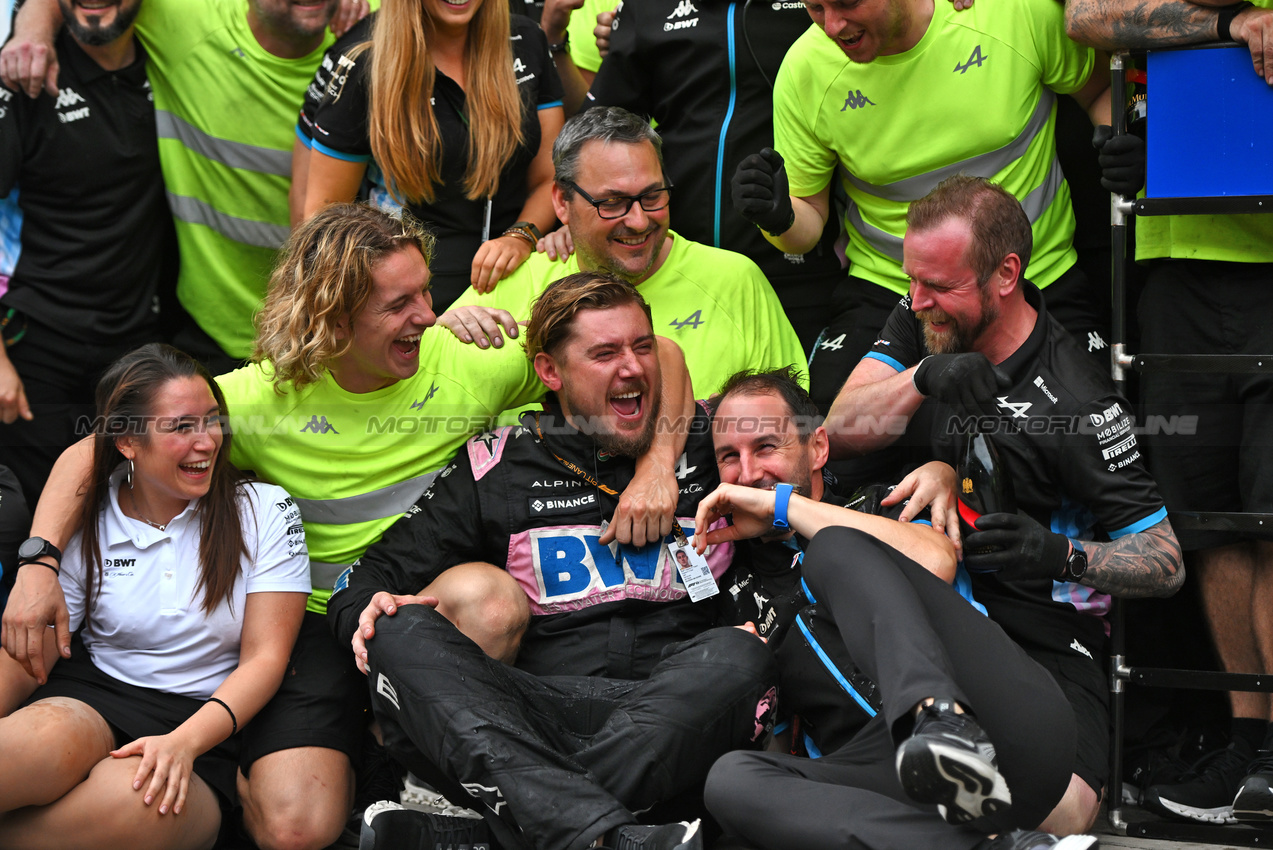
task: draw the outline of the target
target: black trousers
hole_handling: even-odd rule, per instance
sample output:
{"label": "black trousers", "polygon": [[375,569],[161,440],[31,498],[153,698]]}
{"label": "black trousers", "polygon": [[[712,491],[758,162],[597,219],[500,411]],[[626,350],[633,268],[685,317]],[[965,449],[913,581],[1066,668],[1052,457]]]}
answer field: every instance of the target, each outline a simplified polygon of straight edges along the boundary
{"label": "black trousers", "polygon": [[984,832],[948,825],[933,807],[915,804],[903,792],[894,767],[896,746],[911,733],[913,708],[927,697],[952,697],[971,710],[996,747],[999,764],[1014,802],[998,828],[1036,828],[1066,793],[1075,758],[1076,738],[1074,713],[1053,678],[1018,647],[994,622],[979,613],[949,586],[889,546],[854,529],[834,528],[819,532],[806,552],[803,576],[820,604],[830,611],[855,662],[879,686],[883,703],[880,713],[843,748],[816,761],[771,753],[732,753],[716,762],[706,786],[706,805],[726,830],[765,850],[836,848],[883,850],[925,848],[970,848],[986,838]]}
{"label": "black trousers", "polygon": [[700,793],[711,763],[729,750],[756,745],[767,725],[774,704],[776,667],[769,649],[755,637],[738,629],[720,628],[668,647],[646,681],[567,676],[538,677],[492,660],[434,609],[411,604],[377,621],[377,634],[368,644],[372,701],[392,756],[457,803],[472,797],[504,849],[579,850],[610,828],[637,820],[633,814],[679,795]]}

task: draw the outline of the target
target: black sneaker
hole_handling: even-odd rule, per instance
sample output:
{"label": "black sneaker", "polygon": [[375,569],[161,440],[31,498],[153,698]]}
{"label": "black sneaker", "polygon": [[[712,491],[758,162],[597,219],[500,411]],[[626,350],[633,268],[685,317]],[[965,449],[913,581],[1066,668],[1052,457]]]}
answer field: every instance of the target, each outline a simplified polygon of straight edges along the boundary
{"label": "black sneaker", "polygon": [[1100,847],[1096,836],[1088,835],[1073,835],[1061,837],[1045,833],[1021,830],[1016,830],[1000,835],[993,839],[989,839],[978,846],[976,850],[1087,850]]}
{"label": "black sneaker", "polygon": [[1234,739],[1226,748],[1209,753],[1193,765],[1188,774],[1175,784],[1155,784],[1146,789],[1143,795],[1143,806],[1151,811],[1171,818],[1181,818],[1210,823],[1235,823],[1233,812],[1234,796],[1255,756],[1253,749],[1244,739]]}
{"label": "black sneaker", "polygon": [[1232,814],[1236,820],[1247,822],[1264,822],[1273,821],[1273,750],[1259,750],[1254,761],[1247,768],[1247,774],[1243,779],[1232,805]]}
{"label": "black sneaker", "polygon": [[953,700],[939,699],[921,709],[910,737],[898,747],[896,763],[899,779],[906,794],[917,802],[935,805],[949,824],[966,824],[978,818],[1007,812],[1011,805],[1011,796],[1005,780],[998,770],[994,746],[981,728],[970,715],[955,713]]}
{"label": "black sneaker", "polygon": [[427,813],[405,807],[396,802],[380,801],[368,807],[363,816],[358,850],[491,850],[489,831],[485,821]]}
{"label": "black sneaker", "polygon": [[608,845],[615,850],[703,850],[703,841],[700,821],[696,820],[691,823],[684,822],[657,826],[633,825],[625,825],[614,830],[613,837]]}

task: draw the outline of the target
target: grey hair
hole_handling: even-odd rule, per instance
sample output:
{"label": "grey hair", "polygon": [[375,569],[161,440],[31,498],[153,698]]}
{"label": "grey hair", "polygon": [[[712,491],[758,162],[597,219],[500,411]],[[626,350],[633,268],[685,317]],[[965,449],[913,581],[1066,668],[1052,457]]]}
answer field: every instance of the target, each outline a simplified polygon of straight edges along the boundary
{"label": "grey hair", "polygon": [[661,168],[663,164],[661,138],[650,126],[648,121],[620,107],[596,107],[579,114],[565,123],[553,146],[552,154],[555,172],[554,179],[567,199],[572,198],[574,193],[573,187],[566,184],[576,182],[581,151],[585,143],[595,140],[608,143],[639,144],[646,141],[653,146]]}

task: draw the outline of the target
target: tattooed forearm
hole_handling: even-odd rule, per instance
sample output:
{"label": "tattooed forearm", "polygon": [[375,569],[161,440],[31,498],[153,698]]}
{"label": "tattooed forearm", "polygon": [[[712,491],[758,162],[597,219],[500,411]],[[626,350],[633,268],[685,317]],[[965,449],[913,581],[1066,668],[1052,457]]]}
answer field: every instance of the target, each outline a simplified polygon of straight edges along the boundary
{"label": "tattooed forearm", "polygon": [[1082,583],[1115,596],[1128,597],[1165,597],[1174,594],[1183,583],[1185,574],[1180,547],[1168,520],[1164,520],[1148,529],[1107,543],[1085,543],[1084,548],[1088,555],[1089,565]]}
{"label": "tattooed forearm", "polygon": [[1218,13],[1212,8],[1207,8],[1182,0],[1066,0],[1066,31],[1075,42],[1108,49],[1129,48],[1148,48],[1213,41],[1217,38]]}

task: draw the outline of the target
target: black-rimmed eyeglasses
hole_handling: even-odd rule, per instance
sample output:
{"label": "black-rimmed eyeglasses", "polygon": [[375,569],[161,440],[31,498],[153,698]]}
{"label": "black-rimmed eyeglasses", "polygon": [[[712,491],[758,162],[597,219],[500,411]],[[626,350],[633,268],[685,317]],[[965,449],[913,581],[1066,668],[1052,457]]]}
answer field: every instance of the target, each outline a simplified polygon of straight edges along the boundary
{"label": "black-rimmed eyeglasses", "polygon": [[638,203],[643,211],[651,212],[663,209],[668,205],[673,186],[669,185],[632,196],[616,196],[599,199],[595,199],[572,181],[565,180],[561,182],[575,191],[587,202],[595,208],[600,218],[609,220],[621,218],[627,215],[634,203]]}

